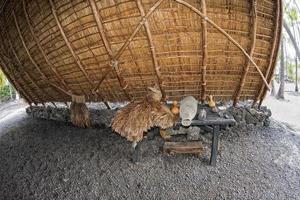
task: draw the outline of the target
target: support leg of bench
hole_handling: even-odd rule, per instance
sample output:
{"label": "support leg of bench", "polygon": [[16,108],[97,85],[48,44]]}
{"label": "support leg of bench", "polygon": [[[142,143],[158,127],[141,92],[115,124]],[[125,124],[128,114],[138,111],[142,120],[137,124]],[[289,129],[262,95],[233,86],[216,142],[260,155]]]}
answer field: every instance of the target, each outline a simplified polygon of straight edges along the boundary
{"label": "support leg of bench", "polygon": [[141,146],[140,142],[134,142],[132,145],[132,151],[133,149],[132,154],[132,162],[135,163],[140,161],[140,144]]}
{"label": "support leg of bench", "polygon": [[212,140],[211,151],[210,165],[215,166],[216,166],[217,153],[218,147],[218,142],[220,127],[219,125],[214,125],[213,128]]}

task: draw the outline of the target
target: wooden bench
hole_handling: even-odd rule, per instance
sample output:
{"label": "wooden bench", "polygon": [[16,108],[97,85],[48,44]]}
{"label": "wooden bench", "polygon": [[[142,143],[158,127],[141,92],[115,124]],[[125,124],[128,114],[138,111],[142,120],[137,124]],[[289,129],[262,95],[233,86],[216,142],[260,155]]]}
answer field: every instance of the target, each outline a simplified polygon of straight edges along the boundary
{"label": "wooden bench", "polygon": [[163,153],[167,154],[167,153],[171,154],[178,153],[187,153],[200,155],[202,153],[203,149],[203,147],[201,143],[199,142],[165,142],[164,146],[163,147]]}

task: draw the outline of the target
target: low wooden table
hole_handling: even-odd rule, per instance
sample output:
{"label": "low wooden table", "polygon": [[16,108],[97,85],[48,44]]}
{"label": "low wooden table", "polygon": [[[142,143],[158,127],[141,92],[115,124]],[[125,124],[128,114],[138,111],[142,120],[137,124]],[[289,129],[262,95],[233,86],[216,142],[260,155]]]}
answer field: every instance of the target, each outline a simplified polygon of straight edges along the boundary
{"label": "low wooden table", "polygon": [[[236,122],[234,118],[229,118],[227,119],[215,116],[207,116],[207,119],[203,120],[199,120],[195,119],[193,120],[191,126],[198,126],[212,133],[211,153],[210,161],[210,165],[215,166],[216,164],[217,154],[218,146],[219,134],[221,125],[222,126],[230,125],[234,125]],[[179,123],[178,121],[177,124],[181,125],[180,121]]]}
{"label": "low wooden table", "polygon": [[[219,134],[221,126],[234,125],[236,122],[234,118],[232,116],[220,117],[218,113],[215,113],[211,112],[209,108],[205,107],[206,111],[207,111],[207,115],[206,119],[202,120],[198,120],[198,114],[196,116],[192,121],[191,126],[197,126],[203,129],[212,133],[211,153],[210,160],[210,165],[214,166],[216,165],[218,146]],[[138,144],[133,153],[132,157],[132,161],[135,162],[139,161],[139,147],[140,145]],[[177,121],[174,126],[175,129],[180,127],[181,126],[181,121]],[[199,114],[200,109],[204,108],[203,107],[199,107],[201,108],[198,108],[198,112]]]}

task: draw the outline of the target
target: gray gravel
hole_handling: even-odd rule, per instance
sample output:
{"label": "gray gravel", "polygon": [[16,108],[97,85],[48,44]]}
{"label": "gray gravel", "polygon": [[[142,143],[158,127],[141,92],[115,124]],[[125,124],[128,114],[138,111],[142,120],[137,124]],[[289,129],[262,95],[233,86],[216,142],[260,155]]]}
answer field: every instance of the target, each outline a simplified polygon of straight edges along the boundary
{"label": "gray gravel", "polygon": [[59,122],[34,119],[25,115],[21,122],[12,122],[4,129],[0,127],[1,134],[0,143],[0,199],[102,199],[206,199],[300,199],[300,137],[272,120],[269,128],[249,127],[253,130],[246,130],[240,127],[222,132],[221,141],[221,147],[216,168],[208,165],[209,151],[209,133],[201,137],[206,151],[201,158],[191,155],[162,155],[161,150],[163,142],[159,136],[147,138],[142,144],[142,162],[135,164],[129,162],[131,144],[109,129],[81,129]]}

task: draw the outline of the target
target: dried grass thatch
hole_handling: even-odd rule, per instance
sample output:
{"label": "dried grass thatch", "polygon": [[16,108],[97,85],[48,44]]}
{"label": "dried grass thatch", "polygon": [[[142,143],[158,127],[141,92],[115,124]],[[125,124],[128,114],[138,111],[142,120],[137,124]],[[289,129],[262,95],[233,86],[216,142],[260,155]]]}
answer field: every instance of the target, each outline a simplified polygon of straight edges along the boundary
{"label": "dried grass thatch", "polygon": [[148,131],[150,128],[155,126],[164,129],[171,127],[175,123],[176,117],[170,110],[161,100],[162,96],[161,92],[157,89],[151,88],[150,91],[144,99],[140,101],[134,101],[130,103],[126,106],[118,111],[112,121],[112,129],[114,130],[122,136],[127,138],[130,142],[131,141],[137,142],[143,140],[143,133]]}
{"label": "dried grass thatch", "polygon": [[139,0],[79,0],[75,1],[65,0],[12,0],[0,2],[0,66],[20,93],[30,103],[39,103],[53,101],[70,101],[71,97],[67,93],[84,95],[88,101],[127,101],[143,99],[147,92],[147,87],[158,84],[163,96],[168,96],[170,100],[178,100],[185,96],[193,96],[199,100],[204,100],[210,94],[218,99],[237,101],[251,98],[256,102],[262,100],[273,74],[280,36],[282,16],[282,5],[281,0]]}
{"label": "dried grass thatch", "polygon": [[91,125],[90,120],[90,116],[88,108],[85,103],[84,97],[80,96],[72,96],[72,102],[70,106],[70,113],[71,121],[75,126],[82,127],[90,127]]}

